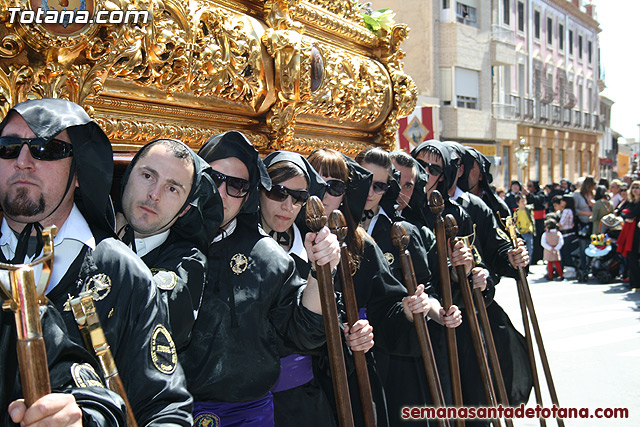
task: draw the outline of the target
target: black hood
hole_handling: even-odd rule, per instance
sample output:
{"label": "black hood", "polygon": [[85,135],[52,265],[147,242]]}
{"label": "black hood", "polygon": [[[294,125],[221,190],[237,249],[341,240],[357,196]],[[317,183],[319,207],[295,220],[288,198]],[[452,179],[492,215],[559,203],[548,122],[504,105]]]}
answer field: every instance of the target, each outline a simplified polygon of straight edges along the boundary
{"label": "black hood", "polygon": [[348,201],[348,207],[353,219],[358,223],[364,212],[364,208],[368,197],[368,193],[373,181],[373,174],[368,170],[360,165],[354,160],[347,156],[342,154],[349,171],[349,181],[347,184],[346,192]]}
{"label": "black hood", "polygon": [[258,209],[259,199],[258,189],[260,185],[267,190],[271,190],[271,181],[264,164],[258,152],[248,139],[241,133],[237,131],[230,131],[225,133],[213,136],[205,143],[197,154],[209,164],[216,160],[232,157],[238,158],[248,169],[251,186],[246,201],[241,209],[240,213],[256,213]]}
{"label": "black hood", "polygon": [[[182,212],[187,206],[191,206],[188,212],[177,220],[171,228],[180,236],[198,243],[199,247],[203,250],[216,235],[223,220],[224,215],[222,201],[211,175],[211,166],[183,142],[176,139],[169,139],[183,146],[188,152],[194,164],[194,174],[191,189],[185,202],[178,212]],[[161,140],[167,140],[167,137],[149,142],[138,151],[130,163],[122,176],[120,196],[121,200],[132,170],[135,164],[151,145]]]}
{"label": "black hood", "polygon": [[444,173],[443,174],[444,180],[438,183],[435,189],[439,191],[445,200],[448,199],[448,190],[455,180],[458,169],[455,165],[453,158],[458,156],[453,154],[449,147],[444,143],[438,140],[433,139],[433,140],[424,141],[415,148],[411,153],[412,157],[416,158],[419,153],[429,147],[436,150],[442,156]]}
{"label": "black hood", "polygon": [[388,180],[389,188],[382,197],[379,204],[385,211],[389,217],[393,220],[397,217],[397,210],[398,204],[397,200],[401,189],[400,185],[401,175],[399,171],[393,168],[392,177]]}
{"label": "black hood", "polygon": [[111,188],[113,173],[113,154],[111,144],[105,133],[88,115],[81,106],[63,99],[44,98],[46,99],[30,100],[14,106],[0,124],[0,133],[6,125],[11,112],[19,114],[26,122],[36,136],[41,138],[50,139],[66,129],[73,147],[72,167],[77,175],[79,188],[75,189],[74,200],[90,227],[97,240],[115,236],[115,215],[109,194]]}

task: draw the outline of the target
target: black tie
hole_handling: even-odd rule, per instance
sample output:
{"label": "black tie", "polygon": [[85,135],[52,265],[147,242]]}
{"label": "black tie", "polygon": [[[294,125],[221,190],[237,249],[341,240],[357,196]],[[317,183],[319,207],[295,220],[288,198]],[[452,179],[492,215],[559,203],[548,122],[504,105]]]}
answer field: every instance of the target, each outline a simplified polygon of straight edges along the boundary
{"label": "black tie", "polygon": [[137,253],[135,242],[135,240],[134,229],[128,224],[127,224],[123,227],[124,233],[121,239],[124,244],[128,246],[130,246],[133,251],[133,252]]}
{"label": "black tie", "polygon": [[[19,235],[14,257],[11,261],[11,263],[16,264],[24,263],[25,257],[27,255],[32,256],[36,254],[39,254],[43,247],[43,243],[42,232],[43,228],[41,224],[37,222],[33,223],[28,223]],[[35,241],[35,245],[33,244],[34,240],[31,236],[31,233],[34,228],[36,232]]]}
{"label": "black tie", "polygon": [[289,247],[290,243],[291,243],[291,239],[288,233],[286,232],[278,232],[274,230],[272,230],[269,234],[277,243],[284,247]]}
{"label": "black tie", "polygon": [[373,210],[365,210],[363,213],[362,219],[361,222],[365,222],[368,219],[372,219],[375,215]]}

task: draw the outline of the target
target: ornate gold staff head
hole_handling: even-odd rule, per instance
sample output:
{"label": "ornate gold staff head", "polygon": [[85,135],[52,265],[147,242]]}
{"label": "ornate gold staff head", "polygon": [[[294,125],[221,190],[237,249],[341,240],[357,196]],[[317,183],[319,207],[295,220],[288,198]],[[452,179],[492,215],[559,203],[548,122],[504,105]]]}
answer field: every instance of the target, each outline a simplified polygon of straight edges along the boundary
{"label": "ornate gold staff head", "polygon": [[318,232],[326,225],[327,221],[327,216],[325,215],[324,206],[321,200],[316,196],[311,196],[306,204],[306,223],[309,228],[312,232]]}
{"label": "ornate gold staff head", "polygon": [[328,225],[332,233],[336,235],[340,243],[344,243],[348,232],[348,228],[343,213],[339,210],[334,210],[329,216],[328,221]]}
{"label": "ornate gold staff head", "polygon": [[512,217],[507,217],[505,220],[505,226],[507,230],[512,241],[512,243],[516,248],[518,245],[518,239],[515,225]]}
{"label": "ornate gold staff head", "polygon": [[393,223],[391,232],[393,244],[398,248],[400,252],[404,252],[407,248],[410,238],[404,227],[398,222]]}
{"label": "ornate gold staff head", "polygon": [[440,192],[436,190],[434,190],[429,199],[429,208],[436,217],[440,217],[444,209],[444,200]]}
{"label": "ornate gold staff head", "polygon": [[458,226],[456,221],[453,215],[449,214],[447,214],[444,219],[445,225],[445,231],[448,238],[455,238],[457,235],[458,230]]}

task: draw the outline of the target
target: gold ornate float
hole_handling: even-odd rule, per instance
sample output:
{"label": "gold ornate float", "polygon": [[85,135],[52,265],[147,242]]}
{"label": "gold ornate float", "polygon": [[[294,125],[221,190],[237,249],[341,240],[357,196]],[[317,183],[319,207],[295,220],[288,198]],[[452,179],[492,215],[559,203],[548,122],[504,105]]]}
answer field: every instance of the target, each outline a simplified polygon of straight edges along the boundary
{"label": "gold ornate float", "polygon": [[[125,160],[144,143],[157,137],[176,137],[197,148],[211,135],[231,129],[243,130],[261,151],[284,149],[307,152],[318,146],[328,146],[352,155],[371,144],[391,148],[394,144],[398,118],[412,112],[417,98],[414,81],[403,72],[400,44],[407,36],[406,25],[396,25],[380,37],[366,28],[353,1],[344,0],[0,0],[0,112],[3,116],[11,106],[28,98],[51,97],[67,98],[82,105],[104,129],[113,143],[116,158]],[[149,21],[124,24],[59,24],[11,22],[11,10],[33,11],[39,9],[88,10],[92,17],[99,11],[148,11]]]}

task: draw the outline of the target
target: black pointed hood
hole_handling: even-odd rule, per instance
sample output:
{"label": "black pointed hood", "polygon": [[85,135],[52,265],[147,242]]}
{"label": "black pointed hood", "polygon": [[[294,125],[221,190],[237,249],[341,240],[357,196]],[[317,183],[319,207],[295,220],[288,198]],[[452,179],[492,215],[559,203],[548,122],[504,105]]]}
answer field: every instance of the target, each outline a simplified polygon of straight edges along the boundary
{"label": "black pointed hood", "polygon": [[349,181],[347,184],[346,192],[348,201],[348,207],[353,218],[357,223],[363,214],[369,190],[372,184],[373,178],[373,174],[368,170],[360,165],[354,160],[347,156],[341,153],[347,165],[349,172]]}
{"label": "black pointed hood", "polygon": [[201,250],[205,250],[208,244],[216,235],[223,220],[224,215],[222,201],[211,175],[211,166],[183,142],[176,139],[161,138],[150,142],[138,151],[130,163],[122,176],[120,197],[122,197],[133,167],[144,153],[157,142],[164,140],[170,140],[183,146],[188,152],[194,164],[194,172],[191,189],[183,206],[179,209],[178,213],[182,212],[187,206],[191,206],[188,212],[177,220],[171,228],[179,235],[196,243]]}
{"label": "black pointed hood", "polygon": [[65,99],[44,98],[46,99],[29,100],[14,106],[0,124],[0,133],[6,125],[11,113],[19,114],[26,122],[36,136],[50,140],[64,130],[67,130],[73,149],[72,167],[76,173],[79,186],[75,191],[74,200],[98,241],[104,238],[115,236],[115,217],[112,203],[109,195],[113,176],[113,151],[109,139],[99,126],[92,120],[81,106]]}
{"label": "black pointed hood", "polygon": [[444,180],[438,183],[435,189],[439,191],[445,199],[448,199],[448,191],[450,187],[455,180],[458,168],[456,166],[454,162],[454,158],[457,158],[457,154],[454,154],[446,144],[438,140],[433,139],[433,140],[424,141],[411,151],[411,155],[415,159],[419,153],[428,148],[437,152],[441,155],[443,162],[443,167],[444,171],[443,174]]}
{"label": "black pointed hood", "polygon": [[225,133],[213,136],[205,143],[197,154],[209,164],[216,160],[232,157],[237,158],[244,163],[248,170],[251,187],[240,213],[256,213],[258,209],[259,199],[258,189],[260,185],[267,190],[271,190],[271,180],[268,174],[265,166],[258,152],[245,135],[237,131],[230,131]]}

